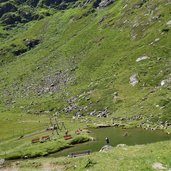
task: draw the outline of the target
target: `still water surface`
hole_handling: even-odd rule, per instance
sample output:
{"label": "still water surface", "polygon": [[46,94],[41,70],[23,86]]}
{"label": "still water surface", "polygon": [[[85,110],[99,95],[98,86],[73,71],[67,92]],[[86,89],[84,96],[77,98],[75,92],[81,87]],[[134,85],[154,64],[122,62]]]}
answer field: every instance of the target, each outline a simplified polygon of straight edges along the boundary
{"label": "still water surface", "polygon": [[106,143],[105,138],[108,137],[109,139],[109,145],[114,146],[121,144],[131,145],[144,144],[162,141],[171,139],[171,135],[166,134],[161,131],[155,131],[145,130],[138,128],[128,129],[116,128],[112,127],[108,127],[106,128],[90,129],[91,133],[89,134],[95,138],[95,141],[92,141],[81,144],[75,145],[75,146],[50,155],[51,156],[56,157],[63,156],[67,156],[69,153],[74,152],[82,151],[86,150],[90,150],[93,152],[98,151],[100,150],[102,146],[106,145]]}

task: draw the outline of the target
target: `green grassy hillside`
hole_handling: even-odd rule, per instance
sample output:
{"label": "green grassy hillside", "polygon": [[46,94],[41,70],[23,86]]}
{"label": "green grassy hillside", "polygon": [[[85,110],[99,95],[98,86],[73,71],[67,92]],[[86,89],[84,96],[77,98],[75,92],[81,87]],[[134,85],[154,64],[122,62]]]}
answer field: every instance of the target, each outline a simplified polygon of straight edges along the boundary
{"label": "green grassy hillside", "polygon": [[[167,133],[171,131],[171,14],[171,4],[169,0],[117,0],[113,1],[107,0],[63,0],[59,1],[55,0],[0,0],[0,125],[1,129],[0,156],[23,156],[27,154],[34,156],[47,154],[47,151],[57,151],[59,144],[49,143],[50,150],[43,145],[38,151],[37,146],[31,147],[29,152],[25,151],[20,155],[20,148],[25,149],[30,145],[31,138],[19,141],[15,141],[19,136],[47,128],[49,125],[49,116],[59,116],[60,120],[66,121],[68,127],[73,131],[79,127],[94,126],[93,123],[104,123],[111,124],[111,118],[115,124],[124,124],[125,127],[134,126],[149,128],[153,128],[166,129]],[[76,124],[70,121],[72,119],[78,119]],[[93,120],[90,124],[87,120]],[[65,146],[71,145],[69,144],[62,144]]]}
{"label": "green grassy hillside", "polygon": [[[97,8],[93,7],[93,2],[78,6],[61,10],[45,7],[38,6],[34,10],[48,10],[51,15],[39,20],[32,20],[24,24],[20,23],[13,25],[8,29],[2,24],[0,31],[1,39],[1,61],[0,76],[1,80],[0,89],[0,107],[1,111],[21,112],[32,113],[44,113],[45,111],[65,113],[64,107],[77,106],[68,111],[68,113],[82,115],[89,115],[93,110],[100,111],[106,109],[109,115],[120,117],[143,114],[142,115],[152,116],[156,120],[155,116],[164,120],[170,120],[171,103],[170,102],[170,75],[171,71],[170,62],[171,58],[170,49],[170,25],[166,25],[170,18],[170,3],[163,0],[157,1],[144,1],[132,0],[128,2],[118,0],[108,6],[103,8]],[[131,75],[138,80],[138,84],[132,86],[129,82]],[[37,44],[32,46],[27,42],[38,40]],[[144,56],[148,58],[137,62],[136,60]],[[165,80],[165,84],[161,86],[161,80]]]}

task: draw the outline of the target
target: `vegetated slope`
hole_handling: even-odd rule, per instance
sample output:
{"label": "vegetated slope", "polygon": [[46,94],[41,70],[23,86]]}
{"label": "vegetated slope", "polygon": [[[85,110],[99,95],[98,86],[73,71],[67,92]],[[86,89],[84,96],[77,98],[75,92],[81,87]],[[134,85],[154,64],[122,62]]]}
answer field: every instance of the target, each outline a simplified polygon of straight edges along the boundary
{"label": "vegetated slope", "polygon": [[[171,57],[170,45],[171,37],[170,35],[171,27],[170,21],[171,13],[170,9],[171,5],[169,1],[161,0],[149,0],[143,1],[139,0],[121,1],[123,0],[109,1],[76,1],[68,2],[64,9],[59,8],[59,4],[54,4],[36,5],[32,8],[27,3],[12,1],[1,2],[1,7],[6,3],[10,3],[16,6],[15,15],[19,15],[23,20],[13,23],[5,23],[4,16],[12,12],[11,10],[2,15],[0,34],[1,47],[0,51],[1,55],[0,59],[1,63],[0,74],[0,107],[1,111],[9,110],[13,112],[42,113],[49,112],[56,113],[65,113],[70,116],[74,115],[79,116],[85,115],[104,116],[109,115],[117,117],[146,116],[153,121],[162,120],[167,121],[171,120]],[[33,10],[30,15],[41,12],[49,14],[39,18],[33,18],[23,22],[24,17],[17,11],[25,5]]]}

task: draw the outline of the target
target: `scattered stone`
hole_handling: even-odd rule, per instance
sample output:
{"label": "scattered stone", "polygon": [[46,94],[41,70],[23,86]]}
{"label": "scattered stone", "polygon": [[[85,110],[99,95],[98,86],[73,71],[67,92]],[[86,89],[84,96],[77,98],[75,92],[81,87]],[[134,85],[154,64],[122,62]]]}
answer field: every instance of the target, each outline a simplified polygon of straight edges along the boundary
{"label": "scattered stone", "polygon": [[137,57],[136,62],[139,62],[145,60],[150,58],[147,56],[142,56],[138,58]]}
{"label": "scattered stone", "polygon": [[0,159],[0,165],[3,165],[5,163],[5,159]]}
{"label": "scattered stone", "polygon": [[96,124],[97,129],[98,128],[109,127],[111,126],[108,124]]}
{"label": "scattered stone", "polygon": [[119,144],[115,147],[126,147],[128,145],[124,144]]}
{"label": "scattered stone", "polygon": [[100,150],[99,152],[104,152],[109,151],[113,149],[113,147],[109,145],[104,145]]}
{"label": "scattered stone", "polygon": [[157,42],[161,39],[159,38],[157,38],[153,41]]}
{"label": "scattered stone", "polygon": [[163,86],[168,83],[171,83],[171,77],[167,79],[161,81],[160,85]]}
{"label": "scattered stone", "polygon": [[152,168],[156,170],[166,170],[166,166],[165,168],[162,163],[156,162],[157,163],[153,163]]}
{"label": "scattered stone", "polygon": [[100,8],[105,7],[109,5],[115,1],[113,0],[104,0],[99,3],[99,7],[102,7]]}
{"label": "scattered stone", "polygon": [[137,74],[133,74],[130,78],[130,79],[129,83],[133,86],[135,86],[135,85],[139,83],[137,82],[139,82],[137,77],[139,76]]}
{"label": "scattered stone", "polygon": [[166,25],[170,27],[171,27],[171,20],[167,22]]}

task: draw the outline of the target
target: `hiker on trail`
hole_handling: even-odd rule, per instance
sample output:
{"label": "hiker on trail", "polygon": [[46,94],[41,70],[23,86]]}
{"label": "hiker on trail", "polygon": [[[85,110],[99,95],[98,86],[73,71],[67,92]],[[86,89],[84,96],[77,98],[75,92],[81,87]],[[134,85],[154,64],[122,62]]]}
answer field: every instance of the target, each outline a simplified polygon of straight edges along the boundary
{"label": "hiker on trail", "polygon": [[105,139],[107,144],[109,144],[109,138],[107,136]]}

